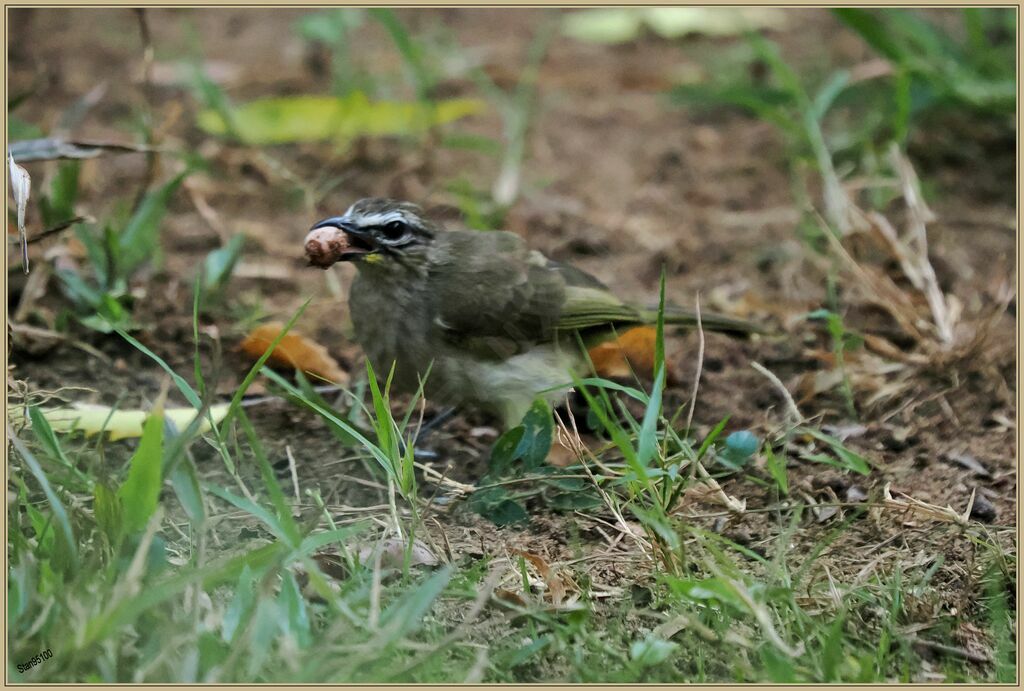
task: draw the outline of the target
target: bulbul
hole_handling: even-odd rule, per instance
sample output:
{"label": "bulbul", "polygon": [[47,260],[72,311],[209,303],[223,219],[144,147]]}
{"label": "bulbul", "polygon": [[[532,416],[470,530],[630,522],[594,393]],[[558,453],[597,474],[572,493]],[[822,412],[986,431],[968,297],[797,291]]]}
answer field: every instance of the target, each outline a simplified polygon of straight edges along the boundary
{"label": "bulbul", "polygon": [[[517,424],[538,396],[554,404],[571,387],[571,372],[586,373],[587,362],[577,337],[589,346],[639,325],[655,322],[657,313],[626,304],[594,276],[528,248],[520,237],[510,232],[448,230],[427,218],[419,206],[382,197],[358,200],[342,215],[325,219],[313,226],[304,245],[310,264],[326,268],[337,261],[351,261],[359,270],[348,295],[355,336],[379,376],[385,377],[394,363],[394,389],[414,392],[424,376],[424,392],[431,401],[452,405],[477,407],[497,415],[507,428]],[[703,314],[703,328],[740,334],[758,330],[751,323],[722,316]],[[666,308],[666,323],[695,324],[693,313]]]}

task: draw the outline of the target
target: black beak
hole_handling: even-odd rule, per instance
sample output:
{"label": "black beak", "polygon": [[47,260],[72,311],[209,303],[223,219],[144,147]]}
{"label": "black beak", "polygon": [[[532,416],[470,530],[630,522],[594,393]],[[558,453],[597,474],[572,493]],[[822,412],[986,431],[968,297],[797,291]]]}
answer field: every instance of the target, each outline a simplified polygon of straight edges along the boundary
{"label": "black beak", "polygon": [[310,228],[311,233],[316,230],[324,228],[333,228],[341,230],[348,238],[348,248],[336,258],[342,261],[353,261],[370,254],[376,254],[379,249],[371,231],[357,227],[341,216],[323,219]]}
{"label": "black beak", "polygon": [[315,224],[310,230],[314,230],[327,227],[337,228],[349,234],[360,236],[361,231],[357,228],[348,222],[341,216],[337,216],[324,219]]}

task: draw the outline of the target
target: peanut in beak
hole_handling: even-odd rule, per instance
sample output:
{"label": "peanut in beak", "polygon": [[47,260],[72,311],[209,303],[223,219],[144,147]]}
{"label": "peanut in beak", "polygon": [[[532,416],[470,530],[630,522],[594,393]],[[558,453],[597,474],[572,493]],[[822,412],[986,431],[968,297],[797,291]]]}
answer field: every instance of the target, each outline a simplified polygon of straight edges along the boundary
{"label": "peanut in beak", "polygon": [[315,228],[307,234],[304,244],[305,252],[309,265],[326,269],[335,263],[341,260],[342,255],[350,244],[345,233],[339,229],[331,227]]}

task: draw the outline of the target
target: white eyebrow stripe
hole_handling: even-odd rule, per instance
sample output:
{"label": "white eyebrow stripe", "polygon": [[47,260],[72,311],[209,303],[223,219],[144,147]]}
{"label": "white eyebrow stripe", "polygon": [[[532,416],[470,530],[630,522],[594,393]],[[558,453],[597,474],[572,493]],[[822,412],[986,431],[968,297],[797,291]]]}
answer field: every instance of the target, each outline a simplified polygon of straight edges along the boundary
{"label": "white eyebrow stripe", "polygon": [[395,221],[399,221],[406,222],[406,217],[404,213],[400,211],[390,211],[392,212],[369,214],[358,219],[361,226],[380,226]]}

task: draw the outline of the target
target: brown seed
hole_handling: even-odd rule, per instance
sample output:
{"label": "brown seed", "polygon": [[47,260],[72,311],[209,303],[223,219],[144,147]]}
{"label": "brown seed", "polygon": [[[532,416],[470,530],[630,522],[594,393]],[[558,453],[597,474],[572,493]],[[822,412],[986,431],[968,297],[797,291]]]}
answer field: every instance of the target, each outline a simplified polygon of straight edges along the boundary
{"label": "brown seed", "polygon": [[341,259],[341,255],[349,247],[346,235],[338,229],[329,227],[312,229],[307,235],[304,243],[305,253],[310,265],[326,269]]}

